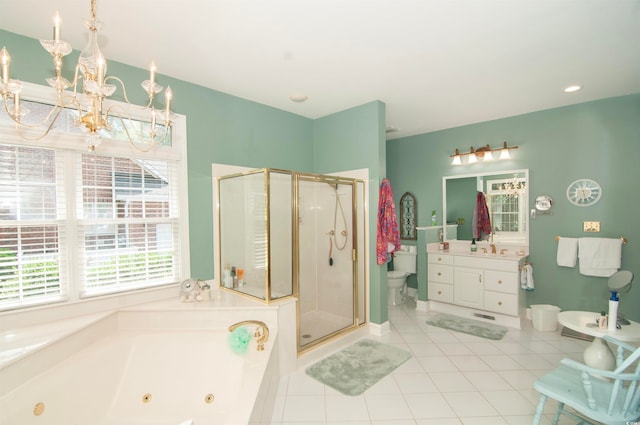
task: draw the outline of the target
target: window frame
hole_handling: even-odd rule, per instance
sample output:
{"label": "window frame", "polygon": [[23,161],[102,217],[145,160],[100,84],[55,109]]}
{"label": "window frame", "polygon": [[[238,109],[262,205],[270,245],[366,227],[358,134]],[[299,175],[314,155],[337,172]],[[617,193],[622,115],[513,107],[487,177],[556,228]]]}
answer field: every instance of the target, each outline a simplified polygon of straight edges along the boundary
{"label": "window frame", "polygon": [[[27,311],[31,308],[38,307],[79,303],[87,300],[124,295],[178,285],[181,280],[190,275],[187,153],[186,116],[172,113],[172,146],[157,145],[145,152],[135,149],[129,141],[112,139],[103,140],[96,150],[96,155],[101,155],[143,160],[148,159],[171,162],[175,164],[175,180],[173,189],[176,193],[177,211],[172,212],[171,216],[176,213],[177,226],[180,237],[173,242],[177,260],[176,280],[168,283],[100,293],[83,294],[78,269],[78,254],[83,248],[77,239],[79,230],[83,223],[83,219],[77,215],[77,191],[82,191],[81,176],[77,175],[76,162],[81,160],[81,153],[88,153],[83,134],[71,134],[52,130],[43,140],[26,140],[20,136],[13,125],[0,124],[0,140],[2,144],[56,150],[57,164],[64,164],[63,181],[56,185],[63,188],[66,216],[62,221],[66,229],[64,245],[59,256],[66,257],[61,261],[68,272],[68,280],[61,296],[55,299],[38,302],[0,306],[0,313],[15,311]],[[23,83],[22,99],[54,105],[56,101],[55,91],[49,87],[28,83]],[[105,100],[105,104],[117,103],[123,108],[131,111],[130,117],[135,120],[148,121],[143,111],[136,110],[125,103]],[[29,136],[34,136],[37,132],[23,132]]]}
{"label": "window frame", "polygon": [[[487,204],[492,220],[492,224],[493,242],[499,242],[508,243],[512,242],[516,243],[521,241],[528,231],[527,227],[528,223],[526,219],[527,207],[524,197],[527,195],[522,194],[514,195],[510,195],[506,189],[505,190],[503,185],[516,182],[526,184],[527,176],[508,179],[495,179],[487,180],[487,194],[491,200]],[[497,212],[493,211],[493,203],[492,198],[496,196],[517,196],[518,209],[517,214],[513,211],[507,212]],[[516,215],[519,231],[511,231],[495,230],[495,225],[493,217],[497,214],[505,215],[509,214]],[[494,188],[495,185],[499,188]]]}

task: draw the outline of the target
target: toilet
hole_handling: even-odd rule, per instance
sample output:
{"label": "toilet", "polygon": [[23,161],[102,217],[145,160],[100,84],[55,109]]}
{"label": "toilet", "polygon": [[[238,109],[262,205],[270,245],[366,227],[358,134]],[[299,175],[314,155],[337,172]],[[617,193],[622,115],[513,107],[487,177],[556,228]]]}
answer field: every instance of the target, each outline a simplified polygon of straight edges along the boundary
{"label": "toilet", "polygon": [[388,293],[388,304],[394,306],[403,302],[403,293],[406,293],[406,278],[411,274],[416,274],[417,256],[417,246],[403,246],[401,250],[395,253],[393,261],[394,271],[387,271]]}

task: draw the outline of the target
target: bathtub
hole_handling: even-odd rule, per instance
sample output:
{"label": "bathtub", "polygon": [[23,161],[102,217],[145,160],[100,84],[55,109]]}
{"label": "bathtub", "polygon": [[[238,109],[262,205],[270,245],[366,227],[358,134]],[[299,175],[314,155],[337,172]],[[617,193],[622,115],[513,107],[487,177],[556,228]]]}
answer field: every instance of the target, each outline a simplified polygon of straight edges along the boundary
{"label": "bathtub", "polygon": [[[270,421],[278,383],[278,359],[277,330],[272,320],[236,310],[229,314],[215,310],[181,307],[174,309],[158,308],[115,312],[96,319],[59,339],[5,364],[0,373],[3,388],[0,394],[0,424],[7,425],[126,425],[130,424],[177,425],[191,422],[195,425],[221,424],[238,425]],[[270,328],[270,336],[263,351],[259,352],[253,339],[244,355],[235,354],[229,347],[227,327],[240,318],[266,321]]]}

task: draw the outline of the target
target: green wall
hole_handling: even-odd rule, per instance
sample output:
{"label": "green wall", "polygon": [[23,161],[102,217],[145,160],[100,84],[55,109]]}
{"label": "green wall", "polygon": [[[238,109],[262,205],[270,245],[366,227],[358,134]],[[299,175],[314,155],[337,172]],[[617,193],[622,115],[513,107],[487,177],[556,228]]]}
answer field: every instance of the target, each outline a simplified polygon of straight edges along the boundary
{"label": "green wall", "polygon": [[[557,243],[554,236],[579,237],[586,236],[625,237],[629,240],[623,248],[622,268],[632,271],[637,278],[630,292],[621,296],[620,311],[633,320],[640,321],[640,228],[637,217],[640,210],[640,197],[635,195],[640,183],[640,93],[502,119],[394,140],[387,142],[387,172],[398,198],[408,190],[417,197],[419,226],[430,226],[430,214],[433,209],[442,212],[442,176],[524,168],[530,169],[529,202],[532,206],[536,196],[545,194],[554,198],[553,214],[530,220],[530,261],[533,265],[535,290],[527,293],[527,304],[554,304],[565,310],[580,310],[599,311],[608,309],[607,279],[580,275],[577,268],[563,268],[556,265]],[[488,144],[497,148],[505,141],[520,148],[511,152],[513,160],[458,166],[450,166],[450,155],[458,148],[462,151]],[[579,177],[597,180],[604,190],[600,202],[590,207],[579,207],[571,205],[565,195],[567,186]],[[602,231],[598,234],[583,234],[582,222],[586,220],[600,221]],[[418,292],[420,299],[426,300],[426,277],[422,274]],[[423,247],[418,261],[426,261]]]}
{"label": "green wall", "polygon": [[[369,213],[373,231],[370,241],[370,251],[375,250],[375,226],[378,184],[385,172],[384,105],[379,102],[373,102],[314,121],[306,118],[159,74],[155,81],[164,86],[171,85],[174,95],[172,111],[187,116],[189,200],[191,275],[204,279],[213,278],[213,215],[211,163],[219,163],[258,168],[267,167],[319,173],[368,168],[371,182]],[[32,83],[46,85],[45,79],[53,73],[52,59],[42,48],[37,40],[17,35],[0,29],[0,45],[6,46],[12,56],[11,77]],[[138,84],[148,78],[148,71],[108,60],[108,75],[118,75],[128,86],[128,96],[133,102],[144,103],[147,96]],[[381,287],[386,285],[379,280],[386,277],[378,266],[371,264],[369,268],[371,279],[371,322],[378,323],[386,322],[386,295]],[[65,58],[63,73],[66,77],[71,75],[79,52],[75,51]]]}

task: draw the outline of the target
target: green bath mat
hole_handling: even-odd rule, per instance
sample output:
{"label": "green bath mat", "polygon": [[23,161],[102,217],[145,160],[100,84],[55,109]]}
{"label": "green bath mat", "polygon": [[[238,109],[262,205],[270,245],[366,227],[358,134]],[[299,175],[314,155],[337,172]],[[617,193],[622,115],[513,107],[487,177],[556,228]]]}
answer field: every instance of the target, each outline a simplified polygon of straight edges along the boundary
{"label": "green bath mat", "polygon": [[369,339],[363,339],[344,349],[331,355],[307,368],[306,374],[344,394],[353,396],[362,394],[366,390],[410,358],[411,354],[401,349]]}
{"label": "green bath mat", "polygon": [[425,323],[434,326],[493,340],[501,340],[507,332],[507,328],[499,325],[491,324],[478,321],[445,314],[438,314],[428,319]]}

